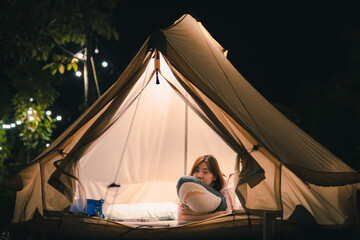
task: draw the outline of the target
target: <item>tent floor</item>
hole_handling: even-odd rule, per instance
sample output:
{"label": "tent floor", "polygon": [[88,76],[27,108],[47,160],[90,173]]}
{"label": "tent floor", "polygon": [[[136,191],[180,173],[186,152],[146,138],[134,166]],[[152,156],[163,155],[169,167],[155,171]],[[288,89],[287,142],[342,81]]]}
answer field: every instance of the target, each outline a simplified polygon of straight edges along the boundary
{"label": "tent floor", "polygon": [[281,239],[286,240],[315,239],[338,240],[349,239],[351,240],[360,239],[360,227],[347,227],[311,226],[294,224],[284,221],[275,223],[275,233],[270,237],[264,238],[263,233],[263,222],[261,218],[251,219],[251,227],[247,218],[239,219],[231,219],[231,216],[224,219],[218,219],[215,221],[208,221],[175,227],[154,227],[143,225],[136,227],[131,227],[110,221],[83,216],[70,215],[59,218],[37,218],[27,222],[21,223],[12,223],[10,227],[10,235],[11,239],[112,239],[218,239]]}

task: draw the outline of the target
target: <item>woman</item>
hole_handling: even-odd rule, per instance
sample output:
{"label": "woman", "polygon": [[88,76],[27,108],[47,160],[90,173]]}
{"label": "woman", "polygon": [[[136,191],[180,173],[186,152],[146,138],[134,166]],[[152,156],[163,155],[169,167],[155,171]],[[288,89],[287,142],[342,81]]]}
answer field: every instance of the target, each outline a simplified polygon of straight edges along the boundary
{"label": "woman", "polygon": [[178,213],[178,221],[194,221],[201,220],[219,215],[231,213],[232,209],[230,201],[228,192],[226,188],[226,183],[217,161],[215,157],[211,155],[205,155],[197,158],[193,165],[191,170],[190,175],[196,178],[207,185],[211,186],[216,190],[220,192],[225,198],[227,207],[224,211],[218,211],[210,213],[202,213],[196,212],[192,210],[187,206],[181,203],[179,204]]}

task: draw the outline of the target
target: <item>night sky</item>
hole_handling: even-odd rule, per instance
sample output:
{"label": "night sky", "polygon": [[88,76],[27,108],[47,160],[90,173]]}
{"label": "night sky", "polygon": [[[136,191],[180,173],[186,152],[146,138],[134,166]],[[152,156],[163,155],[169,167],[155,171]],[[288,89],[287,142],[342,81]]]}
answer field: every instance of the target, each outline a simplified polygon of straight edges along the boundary
{"label": "night sky", "polygon": [[[356,5],[347,5],[343,3],[305,4],[299,1],[284,3],[244,3],[240,1],[218,1],[216,5],[210,1],[181,1],[177,2],[165,1],[119,1],[116,13],[117,29],[121,38],[118,42],[99,39],[100,54],[96,56],[97,60],[108,59],[111,68],[104,69],[99,67],[97,71],[102,93],[113,84],[135,55],[149,34],[156,29],[168,27],[185,13],[189,13],[198,20],[223,47],[229,50],[228,58],[235,67],[266,99],[273,103],[280,103],[286,106],[292,106],[294,99],[294,94],[300,81],[305,79],[319,85],[325,84],[333,76],[344,71],[349,52],[346,40],[347,32],[360,27]],[[82,102],[83,84],[82,80],[74,77],[73,81],[67,82],[60,90],[62,95],[58,99],[54,108],[66,117],[63,126],[59,126],[59,131],[78,117],[78,105]]]}

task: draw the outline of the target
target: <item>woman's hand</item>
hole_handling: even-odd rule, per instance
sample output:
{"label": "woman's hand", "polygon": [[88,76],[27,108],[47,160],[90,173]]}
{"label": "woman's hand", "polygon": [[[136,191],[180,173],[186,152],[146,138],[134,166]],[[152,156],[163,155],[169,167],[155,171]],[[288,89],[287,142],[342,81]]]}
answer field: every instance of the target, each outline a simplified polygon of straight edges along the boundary
{"label": "woman's hand", "polygon": [[179,209],[182,214],[185,215],[197,215],[200,213],[195,212],[192,210],[187,206],[181,203],[179,205]]}

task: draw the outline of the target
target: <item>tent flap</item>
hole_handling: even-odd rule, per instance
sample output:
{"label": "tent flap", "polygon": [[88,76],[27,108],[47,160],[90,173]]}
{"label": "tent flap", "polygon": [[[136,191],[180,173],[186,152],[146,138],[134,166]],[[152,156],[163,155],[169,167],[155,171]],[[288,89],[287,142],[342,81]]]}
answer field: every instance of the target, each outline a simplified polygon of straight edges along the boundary
{"label": "tent flap", "polygon": [[250,154],[247,154],[243,157],[242,155],[242,168],[239,177],[239,184],[249,183],[250,188],[252,188],[259,184],[261,181],[265,179],[265,174],[264,170],[254,159]]}

